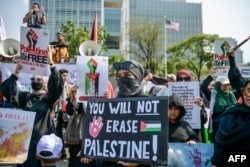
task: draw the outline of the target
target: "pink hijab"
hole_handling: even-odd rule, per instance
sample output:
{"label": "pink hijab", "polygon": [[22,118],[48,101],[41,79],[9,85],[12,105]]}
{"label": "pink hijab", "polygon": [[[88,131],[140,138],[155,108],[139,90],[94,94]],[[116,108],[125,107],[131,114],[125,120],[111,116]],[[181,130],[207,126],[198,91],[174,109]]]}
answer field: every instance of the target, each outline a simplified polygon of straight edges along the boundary
{"label": "pink hijab", "polygon": [[192,80],[192,75],[190,71],[185,69],[180,70],[178,71],[176,77],[178,81],[178,78],[183,74],[187,75],[190,79],[191,82]]}

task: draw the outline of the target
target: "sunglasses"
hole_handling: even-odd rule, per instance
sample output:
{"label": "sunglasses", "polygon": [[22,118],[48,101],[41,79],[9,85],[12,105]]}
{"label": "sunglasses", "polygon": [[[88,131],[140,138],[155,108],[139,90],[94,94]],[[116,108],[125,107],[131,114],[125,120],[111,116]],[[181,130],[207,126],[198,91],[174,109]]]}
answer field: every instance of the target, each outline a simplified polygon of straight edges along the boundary
{"label": "sunglasses", "polygon": [[177,81],[190,81],[190,78],[188,77],[179,77],[178,76]]}
{"label": "sunglasses", "polygon": [[42,78],[31,78],[31,82],[32,81],[42,82]]}
{"label": "sunglasses", "polygon": [[113,64],[113,68],[114,70],[125,69],[129,69],[129,68],[132,63],[130,61],[126,61],[121,63],[119,62],[117,62]]}

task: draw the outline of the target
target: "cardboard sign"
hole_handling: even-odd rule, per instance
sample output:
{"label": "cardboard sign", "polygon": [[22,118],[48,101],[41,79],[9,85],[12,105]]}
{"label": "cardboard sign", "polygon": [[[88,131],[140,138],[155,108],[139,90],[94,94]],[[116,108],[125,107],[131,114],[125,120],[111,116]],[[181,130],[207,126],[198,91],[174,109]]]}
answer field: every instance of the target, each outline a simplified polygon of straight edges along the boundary
{"label": "cardboard sign", "polygon": [[40,29],[24,27],[21,27],[21,31],[20,50],[20,60],[23,66],[22,72],[27,73],[43,75],[43,76],[47,76],[47,70],[48,59],[47,48],[49,41],[49,30]]}
{"label": "cardboard sign", "polygon": [[120,160],[128,162],[135,162],[141,164],[152,164],[167,165],[168,149],[168,97],[164,96],[160,97],[145,97],[127,98],[103,99],[89,100],[87,106],[87,111],[84,126],[84,131],[82,143],[82,152],[85,157],[96,159],[100,159],[112,161],[116,161]]}
{"label": "cardboard sign", "polygon": [[36,113],[34,112],[11,109],[1,108],[0,115],[0,163],[7,164],[13,164],[22,163],[27,159],[28,151],[30,143],[32,131]]}
{"label": "cardboard sign", "polygon": [[184,106],[186,110],[186,113],[184,117],[185,121],[186,121],[195,129],[199,129],[201,128],[200,121],[200,106],[198,106],[195,102],[198,97],[200,97],[200,92],[199,82],[170,82],[168,87],[170,92],[170,95],[174,93],[178,94],[181,98],[183,100]]}
{"label": "cardboard sign", "polygon": [[104,94],[108,87],[108,59],[107,57],[99,56],[77,56],[77,84],[79,88],[77,92],[77,100],[80,101],[84,101],[90,99],[101,97],[104,97]]}
{"label": "cardboard sign", "polygon": [[232,41],[230,41],[216,40],[214,46],[215,44],[214,51],[214,59],[213,66],[215,67],[216,71],[216,76],[227,76],[230,64],[228,58],[226,54],[228,49],[229,49],[231,44],[231,46],[233,45]]}

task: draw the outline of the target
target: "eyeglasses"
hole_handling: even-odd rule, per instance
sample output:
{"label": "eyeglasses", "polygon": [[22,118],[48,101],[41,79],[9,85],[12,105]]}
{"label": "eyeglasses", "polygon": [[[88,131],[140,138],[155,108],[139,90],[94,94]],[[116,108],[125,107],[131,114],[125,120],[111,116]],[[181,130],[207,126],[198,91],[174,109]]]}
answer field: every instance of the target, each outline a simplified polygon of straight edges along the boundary
{"label": "eyeglasses", "polygon": [[188,77],[179,77],[178,76],[177,81],[190,81],[190,78]]}
{"label": "eyeglasses", "polygon": [[31,78],[31,82],[32,81],[42,82],[42,78]]}
{"label": "eyeglasses", "polygon": [[113,64],[113,69],[115,70],[124,69],[128,69],[132,63],[130,61],[126,61],[121,63],[119,62],[117,62]]}

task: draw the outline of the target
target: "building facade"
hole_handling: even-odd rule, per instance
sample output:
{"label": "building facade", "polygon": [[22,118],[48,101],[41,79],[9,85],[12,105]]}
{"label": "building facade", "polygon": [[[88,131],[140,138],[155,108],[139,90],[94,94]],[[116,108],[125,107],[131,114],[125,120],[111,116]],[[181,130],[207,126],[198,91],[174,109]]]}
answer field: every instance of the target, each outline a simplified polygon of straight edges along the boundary
{"label": "building facade", "polygon": [[[162,47],[161,45],[162,55],[166,54],[165,51],[166,47],[174,43],[179,42],[184,39],[189,37],[191,35],[198,34],[203,32],[202,23],[202,4],[200,0],[190,2],[186,2],[186,0],[48,0],[41,0],[37,3],[44,7],[47,19],[47,24],[42,27],[50,30],[50,40],[52,41],[56,39],[56,34],[60,29],[61,22],[66,22],[72,19],[76,24],[76,26],[82,26],[86,27],[91,31],[94,18],[96,13],[98,18],[98,26],[105,25],[110,35],[107,41],[108,51],[103,55],[109,55],[114,54],[123,55],[125,59],[133,59],[129,52],[129,34],[128,36],[129,28],[133,26],[129,24],[130,19],[149,20],[154,23],[162,24],[162,36],[161,34]],[[179,32],[171,29],[165,29],[165,20],[167,20],[179,23]],[[30,7],[32,7],[33,3],[38,1],[36,0],[30,0]]]}

